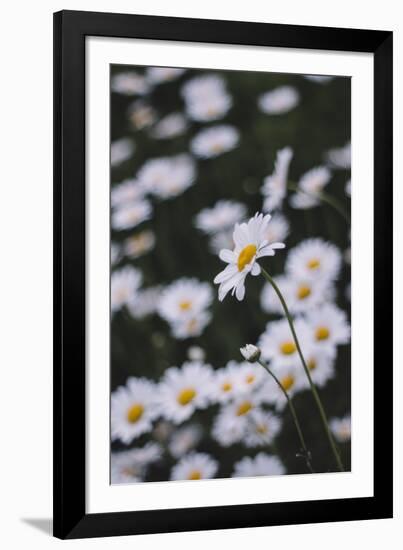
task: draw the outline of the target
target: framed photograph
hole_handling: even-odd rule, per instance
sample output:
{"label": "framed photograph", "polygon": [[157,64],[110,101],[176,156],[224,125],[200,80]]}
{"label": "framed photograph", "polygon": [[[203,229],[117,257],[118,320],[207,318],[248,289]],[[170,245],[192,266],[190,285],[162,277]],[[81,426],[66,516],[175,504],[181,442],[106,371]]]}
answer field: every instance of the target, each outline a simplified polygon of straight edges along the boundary
{"label": "framed photograph", "polygon": [[392,32],[64,11],[54,14],[54,536],[72,538],[383,518],[392,517]]}

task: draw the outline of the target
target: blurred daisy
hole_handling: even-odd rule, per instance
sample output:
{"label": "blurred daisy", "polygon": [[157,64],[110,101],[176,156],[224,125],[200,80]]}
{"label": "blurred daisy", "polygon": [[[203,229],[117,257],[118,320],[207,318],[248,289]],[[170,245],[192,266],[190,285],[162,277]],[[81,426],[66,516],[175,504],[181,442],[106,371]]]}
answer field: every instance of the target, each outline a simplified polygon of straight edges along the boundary
{"label": "blurred daisy", "polygon": [[149,67],[146,72],[147,79],[153,84],[157,84],[171,81],[175,80],[181,76],[186,70],[182,68],[164,67]]}
{"label": "blurred daisy", "polygon": [[148,160],[138,172],[138,180],[147,192],[163,199],[174,197],[182,193],[193,184],[196,174],[194,161],[188,154],[181,154],[171,157],[164,157]]}
{"label": "blurred daisy", "polygon": [[231,477],[254,477],[261,476],[282,475],[286,473],[286,471],[282,463],[276,456],[271,456],[261,452],[253,458],[249,457],[245,457],[234,465],[234,471]]}
{"label": "blurred daisy", "polygon": [[142,434],[151,430],[153,420],[158,416],[157,399],[157,388],[155,384],[144,378],[135,378],[131,377],[127,381],[125,386],[121,386],[111,394],[111,436],[113,440],[120,439],[123,443],[128,444],[134,439]]}
{"label": "blurred daisy", "polygon": [[345,187],[345,192],[347,196],[351,197],[351,179],[350,179],[346,182]]}
{"label": "blurred daisy", "polygon": [[214,375],[211,393],[212,400],[221,403],[226,403],[241,393],[241,384],[239,363],[230,360],[225,367],[214,371]]}
{"label": "blurred daisy", "polygon": [[249,395],[241,396],[234,400],[222,406],[222,407],[214,421],[212,429],[212,436],[222,446],[227,447],[233,444],[241,441],[244,437],[253,413],[258,410],[258,405],[261,401],[255,393]]}
{"label": "blurred daisy", "polygon": [[138,482],[143,480],[148,465],[157,461],[162,457],[162,450],[159,444],[149,442],[142,448],[135,448],[127,451],[119,452],[115,452],[111,454],[111,484],[125,484]]}
{"label": "blurred daisy", "polygon": [[258,365],[247,362],[242,362],[244,363],[239,364],[238,370],[239,382],[239,388],[241,393],[247,393],[254,390],[260,386],[262,382],[266,375],[263,369]]}
{"label": "blurred daisy", "polygon": [[299,93],[294,87],[288,86],[282,86],[263,94],[259,97],[258,102],[259,107],[264,113],[271,114],[283,114],[288,112],[298,105],[299,101]]}
{"label": "blurred daisy", "polygon": [[318,195],[329,182],[331,178],[331,173],[328,168],[321,166],[310,170],[303,175],[299,181],[298,186],[300,190],[290,197],[290,205],[298,209],[306,209],[311,208],[320,204],[320,198]]}
{"label": "blurred daisy", "polygon": [[136,73],[132,71],[114,75],[111,80],[111,88],[113,92],[119,93],[125,95],[143,95],[149,92],[149,85],[145,77]]}
{"label": "blurred daisy", "polygon": [[127,266],[119,270],[113,272],[111,276],[111,306],[112,312],[119,310],[123,306],[128,304],[136,295],[143,279],[140,271],[130,266]]}
{"label": "blurred daisy", "polygon": [[320,238],[312,238],[304,240],[291,250],[288,255],[285,266],[286,271],[293,277],[300,278],[305,278],[308,280],[316,280],[321,279],[334,281],[339,277],[341,267],[342,259],[341,253],[336,246]]}
{"label": "blurred daisy", "polygon": [[135,179],[127,179],[119,184],[112,187],[111,192],[111,207],[123,206],[130,202],[138,201],[142,199],[144,195],[144,189],[139,185]]}
{"label": "blurred daisy", "polygon": [[268,223],[267,230],[265,236],[266,240],[270,243],[279,242],[284,242],[289,234],[289,223],[283,214],[277,212],[273,214],[269,224]]}
{"label": "blurred daisy", "polygon": [[329,164],[334,168],[339,169],[349,169],[351,166],[351,144],[347,143],[346,145],[340,148],[336,148],[329,150],[326,154],[326,159]]}
{"label": "blurred daisy", "polygon": [[244,219],[246,215],[246,209],[245,205],[235,201],[229,200],[219,200],[213,207],[204,209],[196,215],[195,226],[206,234],[215,234],[232,228],[237,223]]}
{"label": "blurred daisy", "polygon": [[154,123],[157,117],[157,114],[154,108],[148,103],[142,100],[138,100],[129,107],[128,116],[131,123],[133,127],[137,130],[141,130],[150,126]]}
{"label": "blurred daisy", "polygon": [[156,312],[158,304],[161,294],[161,287],[157,286],[140,290],[127,302],[127,307],[132,317],[136,319],[142,319],[147,316],[154,314]]}
{"label": "blurred daisy", "polygon": [[330,354],[334,353],[334,348],[338,345],[347,344],[350,340],[350,327],[348,322],[346,313],[333,304],[326,304],[306,314],[306,321],[311,332],[311,337],[314,341],[316,346],[321,349]]}
{"label": "blurred daisy", "polygon": [[154,232],[150,230],[144,230],[125,240],[123,248],[125,253],[128,257],[132,259],[136,259],[151,251],[154,248],[156,240]]}
{"label": "blurred daisy", "polygon": [[159,388],[159,398],[160,410],[164,418],[178,424],[188,419],[196,409],[204,408],[208,405],[211,393],[212,373],[211,367],[200,362],[185,362],[181,368],[173,367],[168,368],[165,372]]}
{"label": "blurred daisy", "polygon": [[237,146],[239,141],[239,133],[237,129],[229,125],[218,125],[216,126],[212,126],[202,130],[192,139],[190,146],[192,152],[197,156],[203,158],[213,158],[231,150]]}
{"label": "blurred daisy", "polygon": [[203,432],[201,426],[196,424],[193,424],[177,429],[173,434],[170,440],[168,447],[170,453],[173,457],[177,459],[181,457],[197,446],[201,439]]}
{"label": "blurred daisy", "polygon": [[335,78],[333,76],[315,75],[304,75],[304,78],[313,82],[324,84],[329,82]]}
{"label": "blurred daisy", "polygon": [[236,224],[233,235],[233,239],[235,246],[234,250],[222,249],[219,255],[220,259],[228,264],[224,270],[215,277],[214,283],[220,285],[219,290],[219,300],[222,301],[231,289],[239,301],[243,300],[245,293],[245,282],[246,276],[250,273],[255,276],[261,274],[261,269],[257,261],[260,258],[268,256],[274,256],[276,249],[284,248],[284,243],[273,243],[269,244],[265,238],[264,239],[271,216],[255,213],[257,214],[246,223]]}
{"label": "blurred daisy", "polygon": [[160,316],[169,322],[174,323],[183,320],[189,320],[207,308],[212,303],[213,297],[212,289],[210,284],[201,282],[194,278],[181,278],[172,283],[163,290],[158,308],[158,312]]}
{"label": "blurred daisy", "polygon": [[[310,346],[308,345],[304,352],[304,357],[312,379],[315,385],[322,387],[326,384],[328,380],[334,377],[335,373],[334,362],[335,352],[330,354],[314,345]],[[309,388],[308,380],[305,377],[306,387]]]}
{"label": "blurred daisy", "polygon": [[187,127],[187,121],[185,117],[180,112],[176,112],[166,116],[159,121],[153,128],[151,132],[152,137],[159,139],[169,139],[173,138],[182,134],[186,131]]}
{"label": "blurred daisy", "polygon": [[173,336],[178,339],[185,339],[200,336],[206,327],[210,322],[212,318],[211,314],[204,310],[203,311],[197,312],[188,317],[180,319],[172,322],[171,327],[171,331]]}
{"label": "blurred daisy", "polygon": [[208,96],[217,94],[225,91],[225,81],[221,76],[214,74],[208,74],[196,77],[186,82],[181,89],[181,94],[186,101],[191,100],[202,99]]}
{"label": "blurred daisy", "polygon": [[329,423],[330,428],[335,437],[338,442],[343,443],[350,441],[351,437],[351,415],[347,415],[343,418],[338,418],[340,419],[335,418],[330,420]]}
{"label": "blurred daisy", "polygon": [[204,361],[206,355],[205,352],[201,347],[197,346],[192,346],[188,349],[187,354],[188,358],[192,361]]}
{"label": "blurred daisy", "polygon": [[[271,369],[290,398],[302,390],[306,389],[306,376],[301,364],[297,361],[292,364],[286,365],[271,365]],[[278,385],[271,377],[267,377],[266,381],[258,391],[258,398],[264,403],[274,406],[277,411],[283,410],[287,406],[287,401],[282,390]]]}
{"label": "blurred daisy", "polygon": [[111,143],[110,158],[111,166],[115,167],[121,164],[132,156],[135,150],[135,146],[132,140],[126,138],[122,138]]}
{"label": "blurred daisy", "polygon": [[293,156],[293,151],[289,146],[278,151],[276,157],[274,171],[271,175],[265,178],[263,184],[261,191],[264,197],[263,210],[269,212],[277,208],[281,208],[283,201],[287,194],[287,182],[289,165]]}
{"label": "blurred daisy", "polygon": [[232,106],[232,100],[230,96],[227,92],[223,78],[217,75],[206,75],[192,79],[183,86],[182,91],[186,106],[186,110],[189,117],[200,122],[206,122],[222,118]]}
{"label": "blurred daisy", "polygon": [[151,218],[152,214],[152,206],[150,202],[146,200],[140,200],[135,202],[130,203],[120,206],[112,212],[111,219],[111,227],[115,230],[126,230],[137,226],[143,222]]}
{"label": "blurred daisy", "polygon": [[205,453],[198,453],[192,452],[181,459],[173,468],[171,472],[171,480],[191,480],[210,479],[214,477],[218,469],[218,462]]}
{"label": "blurred daisy", "polygon": [[[267,323],[265,332],[259,338],[258,346],[261,350],[262,356],[265,360],[271,361],[272,365],[278,367],[292,366],[299,363],[300,361],[296,345],[293,338],[287,319],[283,319]],[[308,341],[311,336],[311,329],[303,319],[299,318],[294,321],[294,328],[304,352],[304,341]]]}
{"label": "blurred daisy", "polygon": [[242,442],[248,447],[256,447],[270,445],[280,431],[282,426],[282,422],[279,417],[270,412],[266,412],[262,410],[255,410],[248,425]]}

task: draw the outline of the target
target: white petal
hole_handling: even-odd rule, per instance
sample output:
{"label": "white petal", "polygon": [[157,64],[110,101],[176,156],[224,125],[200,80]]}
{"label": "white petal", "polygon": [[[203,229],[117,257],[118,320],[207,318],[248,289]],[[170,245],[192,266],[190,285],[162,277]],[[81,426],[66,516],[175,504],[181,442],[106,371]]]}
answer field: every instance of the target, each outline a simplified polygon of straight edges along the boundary
{"label": "white petal", "polygon": [[285,244],[284,243],[276,242],[275,243],[271,243],[270,246],[273,249],[283,249],[285,248]]}
{"label": "white petal", "polygon": [[226,268],[215,277],[214,282],[215,284],[219,284],[233,276],[237,271],[237,267],[233,265],[228,265]]}
{"label": "white petal", "polygon": [[245,295],[245,286],[244,281],[241,281],[238,285],[236,289],[236,298],[239,300],[237,301],[242,301]]}
{"label": "white petal", "polygon": [[256,276],[260,274],[261,272],[261,268],[259,264],[258,263],[254,263],[254,264],[251,271],[251,275]]}
{"label": "white petal", "polygon": [[264,248],[260,251],[258,252],[257,257],[258,258],[269,256],[274,256],[275,252],[274,251],[271,247],[271,245]]}
{"label": "white petal", "polygon": [[232,251],[228,249],[222,249],[219,254],[219,258],[223,261],[228,263],[232,263],[235,262],[236,256],[233,251]]}

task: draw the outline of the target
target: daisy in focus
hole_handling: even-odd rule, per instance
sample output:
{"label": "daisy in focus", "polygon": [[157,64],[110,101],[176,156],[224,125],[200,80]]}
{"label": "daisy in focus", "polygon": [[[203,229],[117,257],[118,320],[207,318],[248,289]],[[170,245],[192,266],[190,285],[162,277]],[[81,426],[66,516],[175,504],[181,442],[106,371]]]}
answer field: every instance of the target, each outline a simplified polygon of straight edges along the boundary
{"label": "daisy in focus", "polygon": [[264,453],[259,453],[254,458],[246,457],[241,460],[234,465],[234,471],[231,477],[254,477],[261,476],[282,475],[286,473],[285,468],[279,459],[275,456],[271,456]]}
{"label": "daisy in focus", "polygon": [[298,190],[290,199],[291,206],[298,209],[306,209],[314,207],[320,204],[320,194],[324,188],[329,182],[331,178],[331,172],[327,167],[321,166],[312,169],[305,173],[298,182]]}
{"label": "daisy in focus", "polygon": [[299,101],[299,93],[294,87],[288,86],[282,86],[263,94],[259,98],[258,103],[260,110],[267,114],[283,114],[288,112],[298,105]]}
{"label": "daisy in focus", "polygon": [[263,185],[261,192],[264,197],[263,210],[266,212],[272,212],[274,209],[281,208],[283,202],[287,194],[287,185],[289,165],[293,156],[293,151],[289,146],[278,151],[276,157],[274,171],[272,174],[264,179]]}
{"label": "daisy in focus", "polygon": [[265,237],[266,231],[271,218],[269,214],[265,215],[258,213],[246,223],[236,224],[233,235],[233,239],[235,247],[234,250],[222,249],[219,255],[220,259],[228,264],[224,270],[215,277],[214,283],[219,285],[219,299],[221,302],[230,291],[234,294],[239,301],[243,300],[245,293],[245,278],[249,274],[256,276],[261,273],[261,268],[257,261],[260,258],[268,256],[274,256],[276,249],[281,249],[286,246],[282,243],[278,242],[269,244]]}
{"label": "daisy in focus", "polygon": [[190,146],[192,152],[197,156],[201,158],[214,158],[233,149],[238,145],[239,139],[239,133],[237,129],[229,125],[218,125],[216,126],[211,126],[200,131],[192,140]]}
{"label": "daisy in focus", "polygon": [[209,455],[205,453],[196,453],[192,452],[181,459],[173,468],[171,474],[171,480],[193,480],[210,479],[214,477],[218,469],[218,462]]}

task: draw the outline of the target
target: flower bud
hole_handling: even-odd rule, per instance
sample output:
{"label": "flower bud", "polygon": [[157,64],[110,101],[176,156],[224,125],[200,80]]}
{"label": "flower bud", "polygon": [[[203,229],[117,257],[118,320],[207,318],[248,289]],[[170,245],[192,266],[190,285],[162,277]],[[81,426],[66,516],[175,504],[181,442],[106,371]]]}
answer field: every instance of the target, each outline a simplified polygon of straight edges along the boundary
{"label": "flower bud", "polygon": [[260,357],[261,353],[260,349],[254,345],[248,343],[245,347],[241,348],[240,347],[240,351],[243,356],[247,361],[252,363],[258,361]]}

